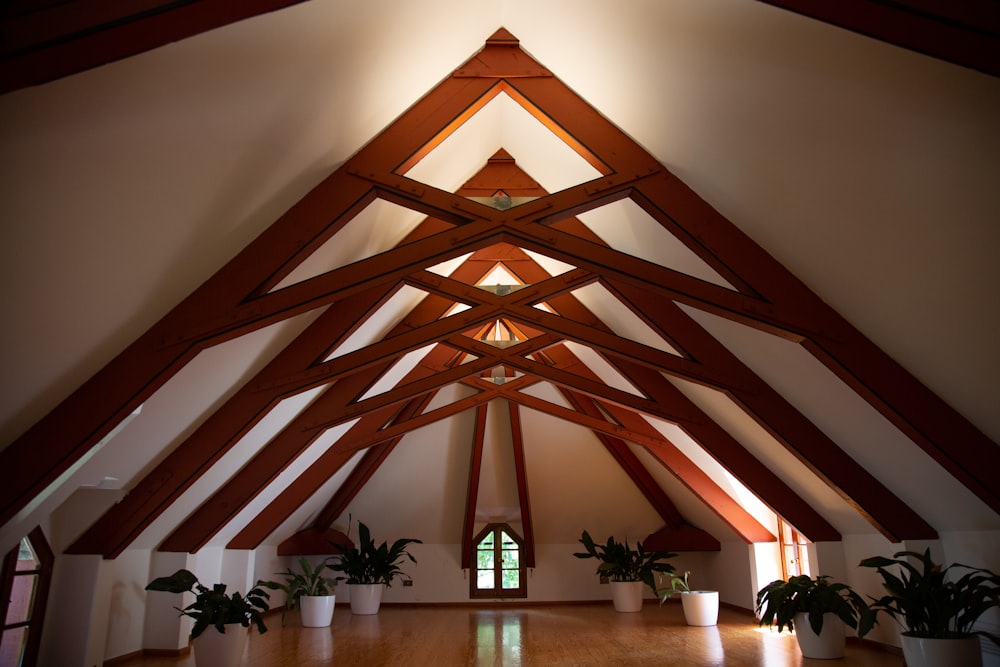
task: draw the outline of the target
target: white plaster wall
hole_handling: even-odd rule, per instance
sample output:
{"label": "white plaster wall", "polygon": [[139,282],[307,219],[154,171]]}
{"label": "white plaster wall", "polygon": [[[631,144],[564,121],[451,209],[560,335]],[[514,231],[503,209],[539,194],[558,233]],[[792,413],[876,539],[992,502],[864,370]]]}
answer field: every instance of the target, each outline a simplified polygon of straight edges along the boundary
{"label": "white plaster wall", "polygon": [[103,653],[105,659],[125,655],[143,649],[147,593],[144,588],[150,582],[150,550],[127,550],[114,560],[103,560],[101,565],[98,589],[108,593],[107,629]]}
{"label": "white plaster wall", "polygon": [[[42,667],[92,667],[103,662],[103,640],[106,635],[107,607],[101,604],[104,599],[97,587],[101,562],[101,556],[81,555],[61,555],[56,558],[49,600],[58,600],[59,604],[49,604],[47,608],[38,664]],[[101,646],[93,645],[100,640]]]}
{"label": "white plaster wall", "polygon": [[[180,617],[175,607],[182,608],[194,600],[190,595],[177,595],[161,592],[147,592],[143,642],[143,648],[173,650],[187,646],[191,623],[189,619]],[[190,569],[194,558],[188,554],[153,552],[149,562],[147,577],[149,581],[161,576],[168,576],[180,569]]]}

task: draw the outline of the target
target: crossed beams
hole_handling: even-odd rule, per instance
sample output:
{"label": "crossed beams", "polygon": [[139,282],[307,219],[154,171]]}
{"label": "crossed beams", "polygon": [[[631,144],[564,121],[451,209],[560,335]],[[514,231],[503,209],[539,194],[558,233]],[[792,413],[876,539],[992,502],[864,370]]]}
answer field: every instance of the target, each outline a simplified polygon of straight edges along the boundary
{"label": "crossed beams", "polygon": [[[0,519],[6,521],[46,493],[46,488],[202,349],[307,311],[336,303],[359,314],[362,295],[384,299],[406,281],[440,293],[460,290],[447,279],[432,285],[424,268],[501,242],[536,251],[578,267],[574,280],[601,280],[621,293],[641,291],[655,308],[681,302],[800,342],[995,510],[1000,511],[1000,490],[978,462],[995,457],[996,445],[883,353],[772,258],[610,123],[523,53],[511,35],[500,30],[468,64],[449,77],[278,220],[254,242],[53,411],[0,454],[0,463],[24,472],[0,490]],[[432,328],[351,354],[363,370],[353,375],[343,360],[320,366],[300,348],[286,350],[241,392],[240,406],[219,411],[199,428],[201,442],[211,440],[216,457],[282,396],[304,383],[341,385],[328,400],[338,417],[317,416],[306,425],[311,432],[410,400],[460,377],[459,371],[413,382],[363,402],[354,399],[396,352],[438,336],[478,356],[469,369],[484,370],[491,364],[507,364],[614,404],[673,421],[700,422],[696,413],[675,414],[663,406],[669,389],[644,385],[648,397],[618,392],[529,359],[510,352],[488,355],[458,329],[500,311],[549,332],[540,346],[568,337],[605,352],[632,378],[667,372],[743,397],[748,408],[755,381],[738,368],[657,352],[652,363],[638,344],[582,330],[569,319],[557,320],[513,300],[502,303],[481,296],[473,301],[483,308],[464,320],[433,322]],[[505,92],[581,152],[604,176],[503,212],[404,177],[399,173],[494,96]],[[608,248],[567,230],[563,223],[577,213],[629,196],[736,287],[736,291],[715,286]],[[272,289],[305,257],[338,232],[358,211],[378,197],[430,215],[436,229],[394,249],[282,289]],[[925,523],[891,516],[879,519],[879,529],[900,539],[932,536]],[[163,479],[144,481],[146,499],[169,497]],[[812,466],[830,479],[836,474],[817,461]],[[817,447],[797,441],[809,459]],[[572,286],[546,294],[554,302]],[[192,467],[203,470],[212,461],[201,461]]]}

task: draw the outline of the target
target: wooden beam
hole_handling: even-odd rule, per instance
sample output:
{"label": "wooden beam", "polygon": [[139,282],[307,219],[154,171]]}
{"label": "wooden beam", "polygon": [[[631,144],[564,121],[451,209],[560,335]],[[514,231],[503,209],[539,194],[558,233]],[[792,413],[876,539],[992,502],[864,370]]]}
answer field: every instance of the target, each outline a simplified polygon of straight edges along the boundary
{"label": "wooden beam", "polygon": [[19,475],[0,487],[0,522],[6,522],[28,504],[44,498],[51,490],[49,485],[95,447],[110,432],[206,346],[226,340],[224,331],[215,338],[195,340],[188,334],[190,327],[205,321],[217,322],[219,314],[240,303],[252,289],[280,271],[283,263],[309,241],[325,241],[350,219],[331,219],[330,210],[353,210],[370,202],[370,185],[334,172],[234,258],[25,433],[0,452],[0,466],[21,471]]}
{"label": "wooden beam", "polygon": [[656,331],[668,331],[704,365],[724,367],[741,380],[728,389],[720,388],[800,461],[852,506],[886,537],[895,542],[916,539],[937,539],[937,533],[933,528],[786,400],[672,301],[661,299],[630,286],[608,283],[608,288]]}
{"label": "wooden beam", "polygon": [[904,48],[995,76],[1000,76],[1000,11],[992,0],[966,0],[962,2],[951,2],[947,0],[928,0],[896,2],[880,2],[869,0],[840,0],[834,3],[818,3],[805,0],[759,0],[768,4],[795,12],[799,14]]}
{"label": "wooden beam", "polygon": [[461,557],[461,569],[470,569],[472,564],[472,554],[474,549],[473,540],[476,534],[475,527],[476,510],[480,484],[486,421],[487,415],[487,404],[482,404],[476,407],[476,415],[475,426],[472,439],[471,456],[463,525]]}
{"label": "wooden beam", "polygon": [[[683,517],[670,499],[623,440],[608,435],[600,431],[594,431],[594,434],[668,526],[675,528],[686,522]],[[577,394],[562,387],[559,391],[574,409],[595,419],[604,419],[603,413],[595,400],[589,397]]]}
{"label": "wooden beam", "polygon": [[100,553],[106,558],[115,558],[216,462],[228,451],[282,399],[279,393],[264,394],[253,389],[257,384],[271,382],[289,372],[312,364],[336,343],[345,339],[363,323],[372,308],[385,302],[395,290],[382,290],[376,288],[339,302],[322,315],[219,408],[207,417],[201,425],[130,489],[126,496],[110,508],[69,546],[66,552],[75,554]]}
{"label": "wooden beam", "polygon": [[530,568],[535,567],[535,554],[532,517],[530,507],[527,477],[527,469],[524,451],[524,444],[518,405],[508,401],[508,412],[510,423],[515,474],[518,496],[521,521],[523,532],[522,536],[524,543],[524,566]]}
{"label": "wooden beam", "polygon": [[342,553],[345,546],[353,548],[353,542],[342,532],[330,529],[325,530],[313,529],[305,529],[294,534],[280,543],[276,550],[278,556],[319,555],[331,555]]}
{"label": "wooden beam", "polygon": [[237,4],[224,0],[200,0],[180,3],[163,0],[131,0],[127,3],[112,3],[95,0],[77,0],[73,2],[54,2],[34,3],[33,10],[6,15],[0,24],[4,38],[0,54],[0,94],[50,81],[124,58],[234,22],[297,4],[303,0],[246,0]]}

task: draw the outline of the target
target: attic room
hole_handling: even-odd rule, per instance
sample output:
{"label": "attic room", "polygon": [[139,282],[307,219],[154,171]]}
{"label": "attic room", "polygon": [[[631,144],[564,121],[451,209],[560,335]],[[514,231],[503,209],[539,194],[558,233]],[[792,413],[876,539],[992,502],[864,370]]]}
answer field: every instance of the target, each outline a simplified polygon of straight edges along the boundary
{"label": "attic room", "polygon": [[[4,9],[0,120],[3,274],[2,529],[6,593],[19,549],[46,563],[41,622],[6,623],[0,650],[30,637],[30,664],[88,667],[154,652],[182,656],[190,627],[147,583],[182,568],[240,591],[287,568],[302,553],[321,559],[329,536],[357,537],[360,520],[377,540],[419,539],[403,567],[414,584],[385,589],[387,607],[562,605],[611,604],[592,562],[574,558],[583,531],[677,553],[672,564],[752,625],[756,591],[799,567],[879,597],[879,582],[861,559],[929,548],[936,559],[1000,571],[1000,369],[997,249],[1000,245],[1000,19],[989,3],[954,3],[921,12],[857,0],[852,16],[810,15],[805,3],[713,0],[454,3],[443,0],[259,2],[236,11],[212,0],[112,17],[92,0],[69,3],[11,3]],[[472,598],[470,558],[479,534],[504,525],[521,541],[525,589],[522,599]],[[898,648],[899,630],[884,622],[864,640]],[[1000,648],[983,641],[983,665],[1000,665]],[[346,586],[340,586],[337,614],[350,615]],[[991,613],[981,627],[1000,633],[1000,616]]]}

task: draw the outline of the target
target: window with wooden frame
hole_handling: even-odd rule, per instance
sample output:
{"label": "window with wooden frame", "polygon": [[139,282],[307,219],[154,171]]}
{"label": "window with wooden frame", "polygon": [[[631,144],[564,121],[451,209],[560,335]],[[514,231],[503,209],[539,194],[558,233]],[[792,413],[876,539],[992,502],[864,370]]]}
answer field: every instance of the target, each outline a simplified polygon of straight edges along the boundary
{"label": "window with wooden frame", "polygon": [[54,561],[54,556],[40,528],[36,528],[4,557],[0,582],[0,618],[4,619],[0,630],[0,665],[18,665],[28,667],[36,664],[40,642],[46,602]]}
{"label": "window with wooden frame", "polygon": [[779,518],[778,522],[781,557],[782,575],[785,580],[792,576],[803,575],[809,575],[810,571],[807,548],[807,540],[793,527]]}
{"label": "window with wooden frame", "polygon": [[524,547],[522,539],[506,524],[488,524],[476,537],[473,542],[474,548],[470,580],[470,598],[527,598],[526,583],[526,570],[524,566]]}

